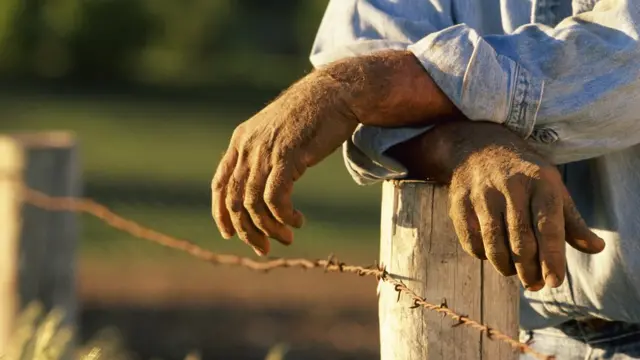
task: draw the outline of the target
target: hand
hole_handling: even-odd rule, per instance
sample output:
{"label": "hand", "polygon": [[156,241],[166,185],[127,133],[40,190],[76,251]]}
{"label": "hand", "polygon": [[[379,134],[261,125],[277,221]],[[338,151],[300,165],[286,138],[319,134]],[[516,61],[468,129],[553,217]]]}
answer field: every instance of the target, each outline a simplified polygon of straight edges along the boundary
{"label": "hand", "polygon": [[212,214],[223,237],[230,238],[236,233],[260,255],[268,254],[270,248],[269,237],[288,245],[294,240],[290,227],[300,227],[303,222],[302,214],[294,209],[290,198],[294,183],[306,169],[324,159],[350,137],[358,123],[385,127],[418,126],[446,117],[451,119],[460,113],[429,76],[413,54],[407,51],[384,51],[370,55],[350,58],[335,62],[309,75],[293,86],[272,103],[253,117],[237,127],[212,182]]}
{"label": "hand", "polygon": [[212,182],[212,215],[223,237],[230,238],[236,233],[243,241],[252,246],[258,255],[266,255],[270,249],[269,237],[287,245],[293,242],[293,233],[289,227],[299,228],[304,222],[304,216],[293,207],[291,199],[293,184],[308,168],[325,158],[341,145],[355,130],[357,121],[343,100],[341,85],[332,78],[317,72],[295,84],[267,107],[235,129],[228,148],[219,165]]}
{"label": "hand", "polygon": [[[440,125],[412,143],[392,150],[393,154],[400,159],[407,158],[407,154],[420,154],[424,156],[413,160],[406,159],[420,179],[430,177],[443,182],[450,182],[450,215],[457,235],[464,250],[477,258],[490,261],[499,272],[507,277],[517,274],[526,289],[536,291],[546,286],[559,287],[565,279],[565,242],[581,252],[592,254],[602,251],[605,245],[603,240],[591,232],[578,212],[556,168],[528,147],[524,141],[501,125],[466,121]],[[426,173],[427,168],[433,169],[430,174]]]}

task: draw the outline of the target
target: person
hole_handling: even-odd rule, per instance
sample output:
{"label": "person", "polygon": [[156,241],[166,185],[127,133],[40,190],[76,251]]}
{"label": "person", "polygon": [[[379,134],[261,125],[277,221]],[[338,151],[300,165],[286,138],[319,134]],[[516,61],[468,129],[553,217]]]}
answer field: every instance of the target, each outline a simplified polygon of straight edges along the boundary
{"label": "person", "polygon": [[430,179],[450,185],[450,215],[462,247],[471,255],[488,261],[504,276],[518,276],[522,284],[520,325],[523,340],[533,340],[533,348],[566,359],[640,359],[640,218],[636,213],[640,200],[640,2],[636,0],[331,0],[320,26],[310,57],[315,70],[291,86],[264,109],[236,128],[212,182],[212,214],[222,235],[228,239],[236,234],[262,256],[270,251],[270,238],[289,245],[293,240],[292,228],[303,226],[304,218],[290,200],[294,182],[311,166],[317,164],[342,145],[347,169],[359,184],[402,178]]}

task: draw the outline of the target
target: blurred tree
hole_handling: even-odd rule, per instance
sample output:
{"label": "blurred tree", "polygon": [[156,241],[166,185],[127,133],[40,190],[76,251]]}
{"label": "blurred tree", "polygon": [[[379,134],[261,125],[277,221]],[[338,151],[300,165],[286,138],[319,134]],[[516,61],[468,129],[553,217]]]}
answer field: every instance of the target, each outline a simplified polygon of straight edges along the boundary
{"label": "blurred tree", "polygon": [[237,16],[231,0],[184,0],[179,2],[172,0],[145,0],[145,7],[157,22],[158,27],[147,45],[137,55],[136,72],[135,77],[139,80],[154,82],[166,82],[176,84],[193,82],[201,79],[203,74],[197,74],[202,71],[208,46],[219,38],[225,36],[233,36],[224,32],[224,27]]}
{"label": "blurred tree", "polygon": [[71,40],[71,52],[74,62],[72,74],[76,80],[95,82],[116,81],[123,81],[129,78],[135,55],[147,42],[154,29],[158,24],[158,19],[154,19],[141,2],[134,0],[74,0],[81,3],[80,25],[76,28]]}
{"label": "blurred tree", "polygon": [[15,31],[17,21],[21,10],[22,0],[4,0],[0,2],[0,71],[6,71],[14,66],[17,63],[16,54],[18,50],[16,47],[17,44]]}
{"label": "blurred tree", "polygon": [[0,0],[0,75],[5,77],[67,80],[100,85],[108,82],[153,84],[163,86],[219,85],[233,83],[255,86],[282,87],[309,70],[308,53],[325,6],[328,0],[288,0],[270,1],[236,0]]}

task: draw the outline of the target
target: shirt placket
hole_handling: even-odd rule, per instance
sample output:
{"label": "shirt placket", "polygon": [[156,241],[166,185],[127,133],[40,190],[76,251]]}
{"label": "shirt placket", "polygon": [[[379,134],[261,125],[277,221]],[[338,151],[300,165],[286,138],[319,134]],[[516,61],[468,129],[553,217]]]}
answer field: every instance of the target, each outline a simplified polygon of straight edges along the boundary
{"label": "shirt placket", "polygon": [[[552,313],[560,315],[573,316],[579,316],[583,315],[576,303],[574,297],[574,290],[570,271],[567,267],[565,280],[560,287],[549,289],[548,296],[552,298],[552,301],[545,301],[544,306]],[[566,16],[561,13],[561,1],[571,1],[569,0],[534,0],[532,6],[532,22],[549,26],[554,27]],[[560,165],[559,169],[564,179],[567,175],[567,167]]]}

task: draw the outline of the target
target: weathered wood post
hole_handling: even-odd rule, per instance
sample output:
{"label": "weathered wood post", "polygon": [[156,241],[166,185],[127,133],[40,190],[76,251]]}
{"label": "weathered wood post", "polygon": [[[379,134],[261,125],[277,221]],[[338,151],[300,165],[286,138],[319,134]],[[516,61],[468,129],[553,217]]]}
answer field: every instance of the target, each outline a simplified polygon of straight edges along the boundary
{"label": "weathered wood post", "polygon": [[77,214],[66,212],[52,212],[36,208],[23,202],[21,184],[54,196],[78,196],[80,189],[79,168],[75,139],[68,133],[53,132],[51,133],[25,134],[10,136],[0,136],[0,355],[5,353],[17,314],[28,304],[34,301],[40,302],[46,311],[56,308],[62,310],[65,314],[62,325],[76,326],[75,255],[78,234]]}
{"label": "weathered wood post", "polygon": [[[448,307],[461,314],[500,330],[509,335],[517,338],[519,319],[519,290],[516,277],[506,278],[497,273],[488,262],[475,259],[465,253],[459,244],[448,215],[448,188],[422,182],[403,181],[399,182],[386,182],[383,186],[381,241],[380,261],[393,278],[403,281],[410,288],[433,304],[441,304],[444,300]],[[393,285],[381,284],[379,298],[379,309],[381,352],[381,360],[434,360],[517,359],[517,354],[509,345],[491,340],[477,330],[464,326],[451,327],[456,322],[439,314],[422,308],[411,309],[412,302],[406,297],[399,300]]]}

